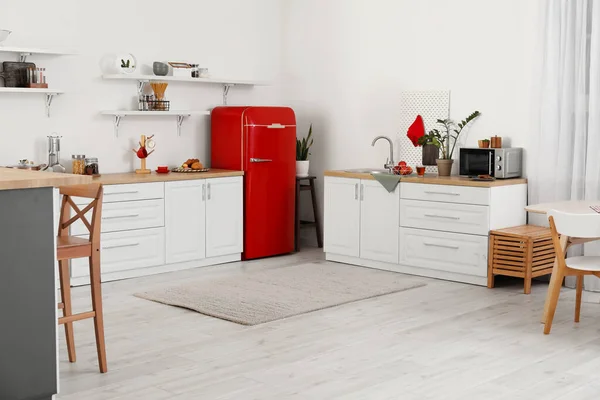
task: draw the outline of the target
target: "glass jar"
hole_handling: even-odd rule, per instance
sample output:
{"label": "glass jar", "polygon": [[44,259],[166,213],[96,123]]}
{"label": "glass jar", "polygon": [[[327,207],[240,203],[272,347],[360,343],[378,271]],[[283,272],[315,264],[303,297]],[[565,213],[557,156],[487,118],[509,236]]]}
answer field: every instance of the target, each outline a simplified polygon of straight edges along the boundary
{"label": "glass jar", "polygon": [[91,158],[85,158],[85,174],[88,175],[99,175],[99,169],[98,158],[93,157]]}
{"label": "glass jar", "polygon": [[85,155],[72,155],[72,173],[75,174],[80,175],[84,175],[85,173]]}

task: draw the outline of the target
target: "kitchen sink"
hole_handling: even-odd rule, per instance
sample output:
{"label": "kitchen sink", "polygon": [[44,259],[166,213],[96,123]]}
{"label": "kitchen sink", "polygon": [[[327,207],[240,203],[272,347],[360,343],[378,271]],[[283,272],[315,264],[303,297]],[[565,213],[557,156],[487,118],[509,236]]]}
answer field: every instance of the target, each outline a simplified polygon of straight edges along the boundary
{"label": "kitchen sink", "polygon": [[365,168],[360,168],[356,169],[349,169],[344,171],[344,172],[357,173],[380,174],[391,174],[387,169],[383,169]]}

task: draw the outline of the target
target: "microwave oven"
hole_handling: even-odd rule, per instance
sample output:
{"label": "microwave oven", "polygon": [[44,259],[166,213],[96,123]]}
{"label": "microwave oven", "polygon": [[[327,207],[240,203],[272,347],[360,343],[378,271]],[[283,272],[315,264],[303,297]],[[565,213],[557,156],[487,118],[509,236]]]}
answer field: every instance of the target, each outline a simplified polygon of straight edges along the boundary
{"label": "microwave oven", "polygon": [[522,173],[522,148],[461,148],[459,155],[459,174],[465,176],[489,175],[500,179],[521,177]]}

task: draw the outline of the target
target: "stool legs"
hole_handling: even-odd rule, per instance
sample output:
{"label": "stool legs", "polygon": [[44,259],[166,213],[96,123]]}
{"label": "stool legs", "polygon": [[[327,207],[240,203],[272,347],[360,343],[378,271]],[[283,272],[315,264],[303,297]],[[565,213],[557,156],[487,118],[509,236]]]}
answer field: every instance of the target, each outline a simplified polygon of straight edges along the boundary
{"label": "stool legs", "polygon": [[[63,305],[63,316],[66,317],[72,315],[72,303],[71,296],[69,263],[68,260],[61,260],[59,263],[59,270],[61,298]],[[68,358],[71,363],[76,362],[76,353],[74,339],[74,331],[73,322],[64,323],[67,348],[68,352]]]}
{"label": "stool legs", "polygon": [[576,298],[575,313],[574,322],[578,323],[580,320],[581,303],[582,299],[582,293],[583,289],[584,277],[583,275],[579,275],[578,277],[577,275],[576,294]]}
{"label": "stool legs", "polygon": [[295,240],[295,250],[297,253],[300,249],[300,194],[301,188],[300,181],[296,180],[295,212],[295,236],[294,234]]}
{"label": "stool legs", "polygon": [[318,211],[318,206],[316,194],[316,190],[315,186],[314,179],[310,179],[310,188],[312,200],[312,204],[315,224],[316,231],[318,247],[321,248],[323,247],[323,241],[321,228],[320,215]]}
{"label": "stool legs", "polygon": [[107,373],[107,366],[104,331],[103,315],[101,285],[100,264],[100,256],[99,249],[94,249],[92,255],[89,259],[90,267],[90,279],[92,299],[92,307],[95,314],[94,321],[94,325],[97,349],[100,373]]}

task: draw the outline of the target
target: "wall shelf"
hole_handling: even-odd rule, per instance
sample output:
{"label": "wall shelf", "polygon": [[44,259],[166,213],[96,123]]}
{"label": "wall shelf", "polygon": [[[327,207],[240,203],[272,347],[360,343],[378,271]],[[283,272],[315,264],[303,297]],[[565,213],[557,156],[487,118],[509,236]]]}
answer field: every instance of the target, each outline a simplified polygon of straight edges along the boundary
{"label": "wall shelf", "polygon": [[184,110],[154,111],[121,110],[113,110],[111,111],[102,111],[101,115],[109,115],[114,117],[114,126],[115,136],[118,137],[118,132],[121,120],[123,117],[132,116],[142,117],[175,116],[177,123],[177,130],[178,136],[181,136],[181,126],[185,117],[188,117],[192,115],[210,115],[210,111]]}
{"label": "wall shelf", "polygon": [[106,80],[122,80],[137,81],[138,89],[138,93],[142,90],[144,83],[152,81],[177,82],[203,84],[215,84],[223,86],[223,104],[227,105],[227,99],[230,87],[238,85],[253,86],[267,85],[266,82],[259,81],[239,80],[215,78],[196,78],[188,77],[166,76],[127,74],[106,74],[101,77]]}
{"label": "wall shelf", "polygon": [[54,96],[64,93],[64,91],[54,89],[50,88],[33,88],[11,87],[0,87],[0,94],[5,93],[10,93],[43,94],[45,95],[46,114],[49,118],[50,114],[50,110]]}
{"label": "wall shelf", "polygon": [[34,55],[45,55],[58,56],[75,55],[76,53],[72,52],[59,50],[49,49],[36,48],[20,47],[16,47],[0,46],[0,53],[15,53],[19,54],[19,61],[22,62],[26,61],[27,56]]}

